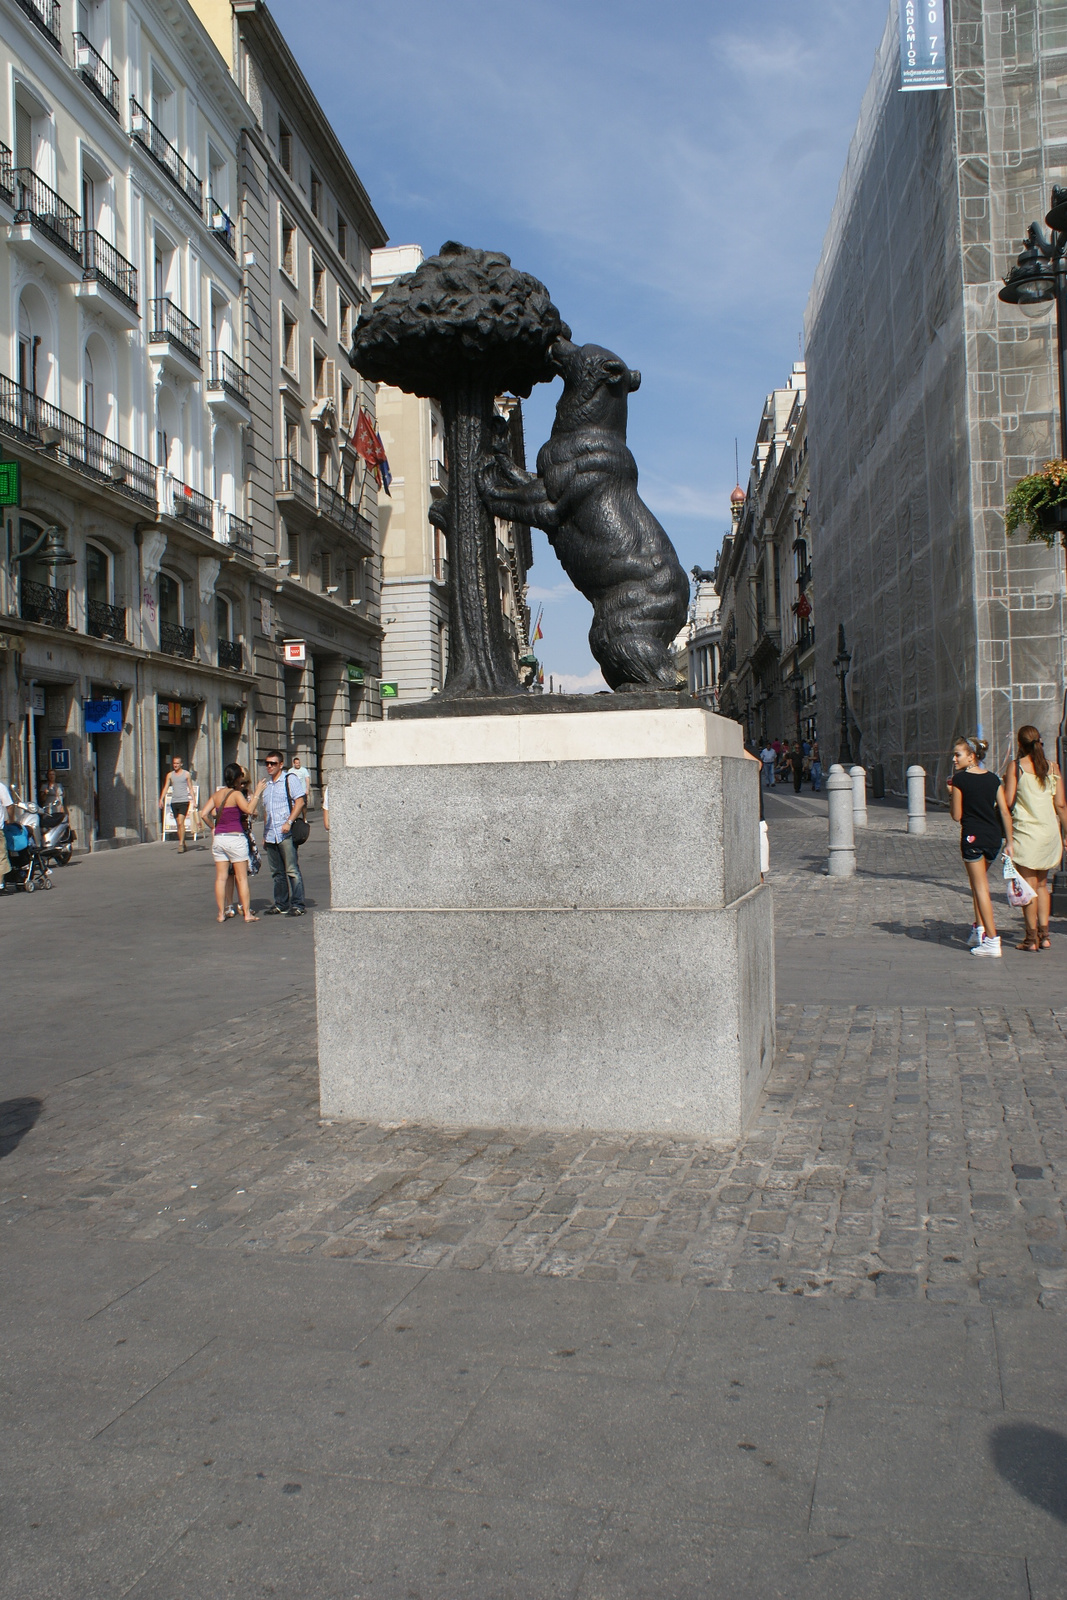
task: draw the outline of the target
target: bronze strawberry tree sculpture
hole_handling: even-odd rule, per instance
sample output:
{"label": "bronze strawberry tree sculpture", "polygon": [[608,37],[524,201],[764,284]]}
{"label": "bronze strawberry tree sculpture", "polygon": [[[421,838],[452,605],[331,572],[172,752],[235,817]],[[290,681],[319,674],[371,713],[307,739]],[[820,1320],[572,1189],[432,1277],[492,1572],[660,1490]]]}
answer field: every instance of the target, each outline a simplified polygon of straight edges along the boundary
{"label": "bronze strawberry tree sculpture", "polygon": [[443,699],[520,693],[515,663],[505,636],[500,602],[494,517],[479,491],[477,473],[494,448],[496,397],[508,392],[526,398],[535,384],[557,376],[547,354],[557,340],[571,336],[543,284],[530,275],[513,269],[508,255],[447,243],[414,272],[393,281],[357,325],[351,360],[363,376],[439,402],[444,420],[449,469],[448,493],[431,515],[446,534],[449,565],[449,661]]}

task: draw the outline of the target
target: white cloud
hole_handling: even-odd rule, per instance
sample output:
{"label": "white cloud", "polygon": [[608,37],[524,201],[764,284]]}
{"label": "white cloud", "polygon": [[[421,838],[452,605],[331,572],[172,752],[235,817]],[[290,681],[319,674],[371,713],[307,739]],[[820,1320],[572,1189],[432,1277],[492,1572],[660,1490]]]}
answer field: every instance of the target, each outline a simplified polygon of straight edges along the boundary
{"label": "white cloud", "polygon": [[579,594],[572,582],[568,580],[549,587],[542,587],[535,584],[528,587],[527,594],[527,601],[531,604],[552,603],[566,600]]}
{"label": "white cloud", "polygon": [[[583,675],[567,674],[553,674],[553,685],[556,691],[565,693],[584,694],[602,692],[608,688],[598,668]],[[549,674],[546,671],[546,688]]]}

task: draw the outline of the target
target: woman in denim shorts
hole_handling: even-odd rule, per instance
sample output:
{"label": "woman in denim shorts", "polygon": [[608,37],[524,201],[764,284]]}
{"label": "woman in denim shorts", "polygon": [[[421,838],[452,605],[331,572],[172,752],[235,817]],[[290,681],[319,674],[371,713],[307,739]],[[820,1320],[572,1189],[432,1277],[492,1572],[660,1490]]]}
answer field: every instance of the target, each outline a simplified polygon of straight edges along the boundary
{"label": "woman in denim shorts", "polygon": [[224,786],[215,791],[199,813],[206,823],[208,813],[216,813],[212,850],[216,870],[215,891],[219,924],[226,920],[225,898],[227,878],[232,864],[239,899],[246,924],[260,920],[251,912],[248,873],[249,849],[242,816],[254,814],[265,785],[263,780],[248,799],[241,791],[242,768],[236,764],[229,764],[224,771]]}

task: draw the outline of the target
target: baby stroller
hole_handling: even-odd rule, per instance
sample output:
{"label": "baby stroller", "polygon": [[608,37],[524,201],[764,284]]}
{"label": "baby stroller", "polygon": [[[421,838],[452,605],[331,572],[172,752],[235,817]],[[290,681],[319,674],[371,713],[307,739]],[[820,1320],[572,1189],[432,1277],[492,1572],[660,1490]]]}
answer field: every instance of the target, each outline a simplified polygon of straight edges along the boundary
{"label": "baby stroller", "polygon": [[21,823],[10,824],[4,823],[4,834],[11,870],[3,880],[2,891],[21,889],[29,893],[41,888],[50,890],[52,886],[51,870],[45,866],[39,849],[33,837]]}

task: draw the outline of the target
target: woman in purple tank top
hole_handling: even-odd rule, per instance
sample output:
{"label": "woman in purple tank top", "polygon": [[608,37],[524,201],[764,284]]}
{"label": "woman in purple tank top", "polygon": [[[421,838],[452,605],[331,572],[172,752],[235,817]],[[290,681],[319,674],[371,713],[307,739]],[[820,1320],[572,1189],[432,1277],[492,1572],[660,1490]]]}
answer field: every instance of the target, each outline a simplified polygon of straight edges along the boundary
{"label": "woman in purple tank top", "polygon": [[240,788],[243,772],[238,764],[230,764],[224,770],[224,785],[215,791],[200,811],[201,818],[207,822],[208,814],[214,812],[215,818],[212,854],[216,870],[215,893],[219,923],[226,921],[225,896],[228,874],[232,864],[239,899],[246,924],[260,920],[251,912],[248,873],[249,851],[244,818],[255,814],[266,780],[261,781],[251,796],[247,799]]}

